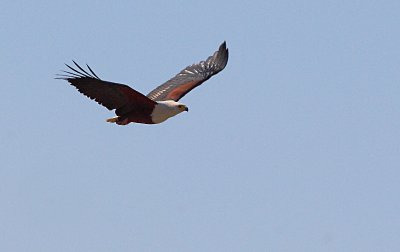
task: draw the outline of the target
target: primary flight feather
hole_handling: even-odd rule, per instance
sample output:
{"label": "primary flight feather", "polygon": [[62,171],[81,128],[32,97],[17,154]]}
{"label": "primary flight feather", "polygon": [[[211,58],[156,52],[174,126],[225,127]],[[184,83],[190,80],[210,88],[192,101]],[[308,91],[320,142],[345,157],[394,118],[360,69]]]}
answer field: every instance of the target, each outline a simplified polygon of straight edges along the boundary
{"label": "primary flight feather", "polygon": [[63,79],[67,81],[78,89],[78,91],[110,110],[114,110],[117,116],[106,120],[107,122],[116,123],[119,125],[125,125],[133,122],[137,123],[152,124],[160,123],[184,111],[188,111],[187,106],[178,102],[180,99],[193,89],[224,69],[228,60],[228,50],[226,47],[226,42],[223,42],[215,53],[204,61],[188,66],[175,76],[163,84],[154,89],[146,96],[126,85],[101,80],[87,64],[87,71],[73,61],[75,68],[65,64],[70,69],[64,72],[58,79]]}

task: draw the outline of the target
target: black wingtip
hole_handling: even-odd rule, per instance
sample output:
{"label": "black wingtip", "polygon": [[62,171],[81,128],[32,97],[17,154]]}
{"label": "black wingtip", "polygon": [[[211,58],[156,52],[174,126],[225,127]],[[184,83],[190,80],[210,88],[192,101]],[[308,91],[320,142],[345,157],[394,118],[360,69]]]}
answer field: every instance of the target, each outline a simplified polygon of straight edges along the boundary
{"label": "black wingtip", "polygon": [[218,52],[222,54],[226,54],[226,57],[228,57],[229,51],[227,47],[226,46],[226,41],[224,41],[220,46]]}
{"label": "black wingtip", "polygon": [[226,46],[226,41],[224,41],[220,46],[218,50],[214,55],[214,59],[217,63],[221,69],[221,70],[224,69],[227,64],[229,56],[229,51],[227,47]]}
{"label": "black wingtip", "polygon": [[224,42],[220,45],[219,50],[226,50],[227,49],[226,46],[226,41],[222,41]]}
{"label": "black wingtip", "polygon": [[66,70],[61,71],[65,74],[57,74],[58,78],[57,76],[56,79],[63,79],[65,80],[79,78],[91,78],[100,79],[88,65],[86,64],[87,67],[90,72],[90,73],[84,69],[78,64],[73,60],[72,61],[76,68],[73,67],[65,63],[65,66],[72,71],[64,71]]}
{"label": "black wingtip", "polygon": [[100,79],[90,67],[87,63],[86,65],[87,67],[92,74],[98,79]]}

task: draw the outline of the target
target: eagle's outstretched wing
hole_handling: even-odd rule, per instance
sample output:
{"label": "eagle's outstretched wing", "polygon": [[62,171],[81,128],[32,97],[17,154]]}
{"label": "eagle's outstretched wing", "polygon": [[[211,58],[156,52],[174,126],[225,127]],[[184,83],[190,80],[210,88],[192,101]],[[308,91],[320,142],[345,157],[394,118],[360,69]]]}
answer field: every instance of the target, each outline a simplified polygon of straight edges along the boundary
{"label": "eagle's outstretched wing", "polygon": [[115,113],[119,116],[131,111],[136,111],[140,113],[146,112],[148,113],[152,111],[156,103],[156,102],[148,98],[144,95],[124,84],[114,83],[101,80],[87,64],[88,71],[85,70],[74,61],[73,61],[77,69],[65,64],[71,71],[62,71],[66,74],[60,74],[58,78],[66,80],[72,85],[76,87],[81,93],[110,110],[116,109]]}
{"label": "eagle's outstretched wing", "polygon": [[178,101],[180,99],[193,89],[224,69],[227,63],[228,59],[228,50],[226,47],[226,42],[223,42],[220,46],[218,51],[215,52],[212,56],[208,57],[205,61],[201,61],[200,63],[189,66],[184,69],[174,77],[158,87],[152,91],[146,96],[155,101],[170,100]]}

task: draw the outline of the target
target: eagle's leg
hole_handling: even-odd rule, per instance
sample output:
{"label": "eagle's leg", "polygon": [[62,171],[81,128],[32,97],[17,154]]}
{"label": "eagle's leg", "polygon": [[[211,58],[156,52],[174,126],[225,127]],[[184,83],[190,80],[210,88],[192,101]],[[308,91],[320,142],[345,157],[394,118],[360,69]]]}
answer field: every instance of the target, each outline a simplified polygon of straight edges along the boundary
{"label": "eagle's leg", "polygon": [[126,125],[130,122],[128,118],[125,117],[123,120],[120,116],[115,116],[117,117],[113,117],[106,120],[108,122],[113,123],[117,123],[119,125]]}

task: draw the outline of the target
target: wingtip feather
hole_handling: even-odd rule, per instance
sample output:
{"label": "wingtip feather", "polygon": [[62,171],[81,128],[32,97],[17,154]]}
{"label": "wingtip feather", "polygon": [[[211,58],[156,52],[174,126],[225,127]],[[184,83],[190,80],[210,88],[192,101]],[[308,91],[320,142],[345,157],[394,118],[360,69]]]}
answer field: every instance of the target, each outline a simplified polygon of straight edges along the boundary
{"label": "wingtip feather", "polygon": [[64,78],[56,78],[59,79],[64,79],[66,80],[76,78],[94,78],[100,80],[101,80],[87,64],[86,65],[90,73],[82,68],[79,64],[75,63],[77,62],[73,60],[72,61],[76,67],[76,68],[73,67],[65,63],[64,63],[67,68],[71,70],[71,71],[60,70],[63,72],[69,75],[64,75],[63,74]]}

